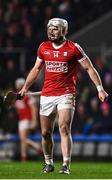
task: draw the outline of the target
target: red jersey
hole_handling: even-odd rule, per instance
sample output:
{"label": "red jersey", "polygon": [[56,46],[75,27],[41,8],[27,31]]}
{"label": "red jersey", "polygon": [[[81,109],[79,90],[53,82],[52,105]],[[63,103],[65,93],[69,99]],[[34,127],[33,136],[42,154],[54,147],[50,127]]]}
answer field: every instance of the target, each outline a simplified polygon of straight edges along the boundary
{"label": "red jersey", "polygon": [[28,119],[26,120],[31,120],[32,119],[31,108],[31,104],[35,102],[34,101],[32,97],[24,96],[26,97],[21,100],[17,100],[15,105],[16,107],[19,118],[20,121],[24,120]]}
{"label": "red jersey", "polygon": [[76,85],[77,69],[78,61],[82,60],[86,58],[86,55],[82,49],[77,43],[73,43],[72,41],[68,40],[66,40],[61,46],[55,47],[54,48],[54,43],[53,43],[50,41],[43,42],[39,47],[38,50],[38,56],[45,64],[45,76],[44,85],[42,91],[42,95],[45,96],[59,96],[65,94],[75,93],[76,91]]}

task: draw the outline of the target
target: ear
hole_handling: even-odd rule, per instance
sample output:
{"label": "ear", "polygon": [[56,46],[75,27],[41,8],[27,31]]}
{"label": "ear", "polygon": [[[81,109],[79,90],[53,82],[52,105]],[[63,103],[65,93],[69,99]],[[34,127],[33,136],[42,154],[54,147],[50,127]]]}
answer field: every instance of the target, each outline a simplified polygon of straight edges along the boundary
{"label": "ear", "polygon": [[66,35],[68,33],[68,29],[66,32],[66,28],[63,27],[62,32],[63,35]]}
{"label": "ear", "polygon": [[65,35],[65,28],[62,28],[62,34]]}

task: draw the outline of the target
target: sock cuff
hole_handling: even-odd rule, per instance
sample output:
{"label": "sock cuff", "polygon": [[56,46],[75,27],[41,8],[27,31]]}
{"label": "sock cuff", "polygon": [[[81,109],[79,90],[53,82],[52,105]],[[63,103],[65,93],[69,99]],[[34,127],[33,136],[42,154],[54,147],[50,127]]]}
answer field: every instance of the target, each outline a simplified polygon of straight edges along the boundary
{"label": "sock cuff", "polygon": [[63,160],[64,162],[69,161],[71,161],[71,157],[64,157]]}

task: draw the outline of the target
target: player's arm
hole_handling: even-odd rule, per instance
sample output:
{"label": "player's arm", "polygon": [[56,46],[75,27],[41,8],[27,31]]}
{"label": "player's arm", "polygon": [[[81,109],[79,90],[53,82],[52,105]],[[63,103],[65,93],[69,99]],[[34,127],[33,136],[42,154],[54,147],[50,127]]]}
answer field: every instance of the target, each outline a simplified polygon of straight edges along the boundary
{"label": "player's arm", "polygon": [[36,62],[34,66],[29,73],[27,77],[24,85],[20,92],[21,95],[24,95],[32,84],[33,84],[38,77],[39,73],[43,66],[44,65],[43,60],[41,60],[38,56]]}
{"label": "player's arm", "polygon": [[86,57],[83,61],[79,61],[79,62],[83,68],[87,71],[91,79],[95,85],[98,91],[98,95],[100,100],[101,100],[103,103],[106,99],[107,101],[108,95],[104,89],[102,83],[101,79],[97,71],[94,67],[91,61],[87,55]]}

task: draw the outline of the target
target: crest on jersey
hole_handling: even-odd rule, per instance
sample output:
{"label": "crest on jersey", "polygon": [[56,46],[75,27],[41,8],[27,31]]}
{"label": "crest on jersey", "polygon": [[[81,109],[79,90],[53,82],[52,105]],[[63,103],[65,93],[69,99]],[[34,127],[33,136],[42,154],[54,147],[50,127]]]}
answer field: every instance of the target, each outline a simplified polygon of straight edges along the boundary
{"label": "crest on jersey", "polygon": [[67,52],[63,52],[63,56],[67,56]]}

